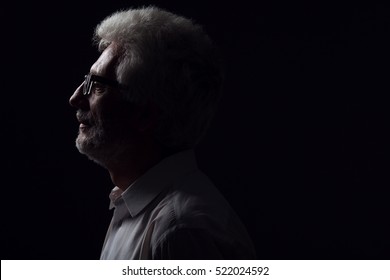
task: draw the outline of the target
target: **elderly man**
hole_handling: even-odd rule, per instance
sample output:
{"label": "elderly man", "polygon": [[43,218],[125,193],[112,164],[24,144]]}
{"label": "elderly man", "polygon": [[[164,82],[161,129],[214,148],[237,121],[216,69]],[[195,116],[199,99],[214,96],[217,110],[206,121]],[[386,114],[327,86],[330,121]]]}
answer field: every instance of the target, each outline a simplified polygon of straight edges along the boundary
{"label": "elderly man", "polygon": [[80,124],[76,145],[80,152],[107,169],[115,186],[110,194],[111,208],[115,208],[101,253],[101,259],[254,259],[255,255],[252,243],[244,227],[232,209],[212,183],[197,167],[193,150],[204,134],[213,116],[220,98],[222,77],[221,65],[215,47],[200,26],[187,19],[155,7],[147,7],[116,12],[105,19],[97,26],[94,39],[101,54],[70,99],[70,104],[77,109],[76,115]]}

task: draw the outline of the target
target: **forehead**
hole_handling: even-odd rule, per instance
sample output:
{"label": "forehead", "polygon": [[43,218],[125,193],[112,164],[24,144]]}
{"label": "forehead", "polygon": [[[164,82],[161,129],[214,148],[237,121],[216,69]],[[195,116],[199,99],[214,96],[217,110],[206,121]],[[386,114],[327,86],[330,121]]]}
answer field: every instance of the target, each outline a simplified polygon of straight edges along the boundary
{"label": "forehead", "polygon": [[120,52],[119,53],[119,48],[113,43],[112,43],[102,52],[100,56],[96,61],[91,67],[90,72],[97,75],[113,79],[116,79],[116,68],[118,63]]}

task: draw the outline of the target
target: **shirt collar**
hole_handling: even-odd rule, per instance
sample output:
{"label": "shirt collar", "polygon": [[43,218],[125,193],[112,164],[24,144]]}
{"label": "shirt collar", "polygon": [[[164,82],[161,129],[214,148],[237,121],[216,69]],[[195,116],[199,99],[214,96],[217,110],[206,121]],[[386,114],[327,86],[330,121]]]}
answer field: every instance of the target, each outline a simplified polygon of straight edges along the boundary
{"label": "shirt collar", "polygon": [[118,198],[122,198],[129,212],[132,217],[136,216],[164,190],[172,186],[185,175],[194,170],[197,169],[195,155],[193,150],[188,150],[177,153],[166,158],[150,169],[133,183],[123,192],[117,187],[113,189],[110,195],[111,203],[110,208],[115,205]]}

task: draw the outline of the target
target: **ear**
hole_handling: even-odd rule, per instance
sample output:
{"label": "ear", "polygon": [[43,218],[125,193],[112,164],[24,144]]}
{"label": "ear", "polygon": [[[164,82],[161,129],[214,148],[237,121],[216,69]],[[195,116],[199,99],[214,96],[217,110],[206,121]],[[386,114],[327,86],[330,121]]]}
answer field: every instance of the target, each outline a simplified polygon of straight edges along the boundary
{"label": "ear", "polygon": [[141,133],[147,135],[149,135],[153,133],[158,121],[160,113],[160,109],[159,108],[154,102],[150,101],[148,101],[145,105],[139,106],[136,108],[134,116],[134,125],[137,130]]}

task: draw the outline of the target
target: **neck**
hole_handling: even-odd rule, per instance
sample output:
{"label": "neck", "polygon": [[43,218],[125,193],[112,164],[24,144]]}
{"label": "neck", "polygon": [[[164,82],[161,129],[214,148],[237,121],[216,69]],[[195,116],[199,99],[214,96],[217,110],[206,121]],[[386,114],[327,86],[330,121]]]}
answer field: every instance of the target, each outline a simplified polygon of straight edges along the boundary
{"label": "neck", "polygon": [[128,153],[119,160],[106,167],[108,170],[112,181],[114,185],[118,187],[123,191],[124,191],[136,180],[145,173],[151,168],[160,162],[166,155],[159,148],[155,147],[150,147],[146,148],[142,148],[138,149],[134,152]]}

